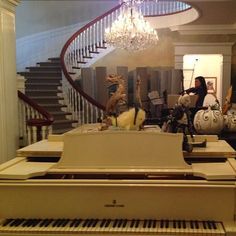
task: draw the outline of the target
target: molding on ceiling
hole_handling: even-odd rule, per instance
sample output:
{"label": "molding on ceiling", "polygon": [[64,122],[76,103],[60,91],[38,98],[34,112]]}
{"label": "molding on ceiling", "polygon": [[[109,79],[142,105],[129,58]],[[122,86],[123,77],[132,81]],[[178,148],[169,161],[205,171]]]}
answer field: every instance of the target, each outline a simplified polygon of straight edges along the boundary
{"label": "molding on ceiling", "polygon": [[227,34],[236,34],[236,24],[231,24],[233,25],[193,25],[177,26],[171,27],[169,28],[173,31],[177,31],[182,35],[208,35]]}

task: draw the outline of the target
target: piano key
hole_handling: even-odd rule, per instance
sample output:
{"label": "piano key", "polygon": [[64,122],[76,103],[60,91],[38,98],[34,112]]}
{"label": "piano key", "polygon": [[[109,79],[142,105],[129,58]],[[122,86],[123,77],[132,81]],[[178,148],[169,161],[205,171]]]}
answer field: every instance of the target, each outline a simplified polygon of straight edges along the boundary
{"label": "piano key", "polygon": [[3,221],[3,225],[2,223],[3,226],[7,226],[13,221],[15,220],[13,219],[5,219],[7,220]]}
{"label": "piano key", "polygon": [[97,219],[90,219],[90,220],[86,229],[88,232],[93,233],[99,230],[96,229],[99,227],[95,227],[98,225],[99,220]]}
{"label": "piano key", "polygon": [[91,226],[94,220],[95,219],[92,219],[88,218],[90,219],[85,219],[81,226],[81,231],[85,232],[89,231],[90,233],[92,230]]}
{"label": "piano key", "polygon": [[[27,219],[20,218],[16,219],[10,219],[2,220],[0,227],[0,232],[35,232],[39,234],[44,232],[52,234],[56,234],[57,232],[64,233],[68,232],[74,233],[78,232],[87,234],[88,233],[92,234],[96,232],[101,233],[120,233],[124,232],[134,234],[147,234],[151,234],[158,235],[162,234],[169,235],[193,235],[197,234],[206,235],[210,235],[215,234],[220,235],[224,235],[225,233],[222,223],[209,220],[210,221],[201,221],[171,220],[162,220],[158,221],[154,219],[142,219],[144,220],[136,219],[129,220],[127,219],[105,219],[101,220],[92,218],[86,219]],[[49,225],[46,228],[45,225]]]}
{"label": "piano key", "polygon": [[109,232],[110,228],[110,226],[111,228],[113,223],[111,219],[102,219],[104,220],[100,220],[102,221],[97,223],[98,225],[97,231],[95,228],[95,231],[102,232]]}

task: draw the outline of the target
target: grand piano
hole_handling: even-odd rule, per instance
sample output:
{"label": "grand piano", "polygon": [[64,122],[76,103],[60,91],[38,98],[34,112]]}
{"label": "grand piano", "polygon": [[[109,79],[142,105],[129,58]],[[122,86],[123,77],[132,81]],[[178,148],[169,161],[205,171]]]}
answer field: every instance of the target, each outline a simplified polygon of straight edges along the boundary
{"label": "grand piano", "polygon": [[0,170],[0,235],[12,236],[19,235],[87,235],[91,236],[100,235],[211,235],[236,235],[235,213],[236,191],[236,164],[235,158],[227,159],[219,162],[185,162],[182,150],[182,134],[173,134],[161,133],[154,130],[134,131],[125,131],[115,130],[99,131],[97,124],[83,126],[74,132],[69,132],[63,136],[64,147],[62,157],[48,156],[43,157],[30,155],[19,156],[1,165]]}

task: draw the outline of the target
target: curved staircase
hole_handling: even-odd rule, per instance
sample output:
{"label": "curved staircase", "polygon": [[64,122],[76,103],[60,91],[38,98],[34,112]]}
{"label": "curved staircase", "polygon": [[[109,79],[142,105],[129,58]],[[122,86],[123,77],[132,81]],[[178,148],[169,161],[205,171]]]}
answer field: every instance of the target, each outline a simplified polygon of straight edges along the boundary
{"label": "curved staircase", "polygon": [[47,62],[38,62],[36,66],[32,67],[27,67],[27,72],[20,72],[19,74],[24,76],[26,80],[25,85],[25,94],[37,103],[53,116],[54,120],[52,127],[52,132],[55,134],[60,134],[70,130],[73,128],[73,124],[79,121],[70,119],[71,113],[66,111],[66,107],[62,93],[62,73],[60,61],[60,58],[49,58]]}

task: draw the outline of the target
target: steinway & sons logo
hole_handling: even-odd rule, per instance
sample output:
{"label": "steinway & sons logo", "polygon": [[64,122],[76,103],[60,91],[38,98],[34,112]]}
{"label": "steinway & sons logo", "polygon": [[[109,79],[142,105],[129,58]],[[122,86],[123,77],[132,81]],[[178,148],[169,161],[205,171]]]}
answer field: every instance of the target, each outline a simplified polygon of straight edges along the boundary
{"label": "steinway & sons logo", "polygon": [[124,207],[124,204],[117,203],[117,200],[112,200],[112,202],[104,205],[104,207]]}

